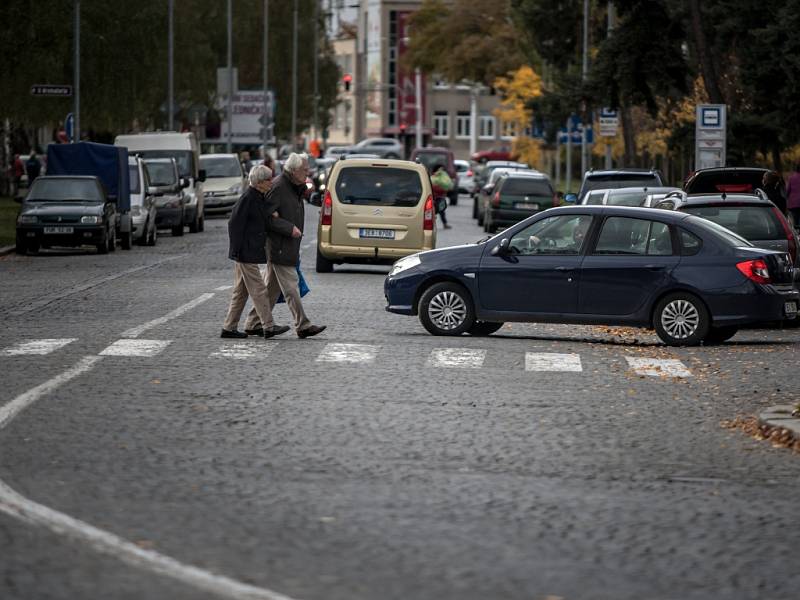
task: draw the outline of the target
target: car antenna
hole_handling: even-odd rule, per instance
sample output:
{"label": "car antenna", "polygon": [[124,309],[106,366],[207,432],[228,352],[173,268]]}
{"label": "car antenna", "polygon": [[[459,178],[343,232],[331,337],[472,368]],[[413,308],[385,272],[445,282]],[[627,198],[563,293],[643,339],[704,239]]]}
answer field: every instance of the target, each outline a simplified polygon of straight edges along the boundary
{"label": "car antenna", "polygon": [[724,191],[723,190],[721,197],[722,200],[726,200],[727,196],[727,193]]}

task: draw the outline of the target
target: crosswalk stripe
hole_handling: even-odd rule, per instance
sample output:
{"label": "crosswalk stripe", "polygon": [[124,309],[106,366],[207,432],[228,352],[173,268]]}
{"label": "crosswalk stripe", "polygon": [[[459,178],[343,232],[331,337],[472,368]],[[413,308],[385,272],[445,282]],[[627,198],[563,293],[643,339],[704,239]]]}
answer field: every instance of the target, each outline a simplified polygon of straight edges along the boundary
{"label": "crosswalk stripe", "polygon": [[220,349],[210,354],[210,357],[219,358],[229,358],[243,360],[267,356],[272,351],[275,346],[272,344],[264,344],[263,341],[256,340],[255,342],[245,343],[233,343],[220,345]]}
{"label": "crosswalk stripe", "polygon": [[525,359],[525,371],[553,371],[580,372],[583,370],[579,354],[559,353],[548,353],[526,352]]}
{"label": "crosswalk stripe", "polygon": [[77,338],[61,338],[59,339],[38,339],[21,342],[0,351],[0,355],[5,356],[32,355],[47,355],[73,342],[77,341]]}
{"label": "crosswalk stripe", "polygon": [[687,378],[692,376],[691,372],[680,360],[674,359],[663,359],[636,357],[625,356],[629,366],[635,373],[641,375],[659,377],[664,377]]}
{"label": "crosswalk stripe", "polygon": [[467,368],[476,369],[482,367],[487,354],[487,350],[477,349],[449,348],[435,349],[431,352],[427,362],[427,366],[437,368]]}
{"label": "crosswalk stripe", "polygon": [[317,358],[316,362],[334,362],[357,363],[373,363],[380,346],[361,344],[329,343],[324,348]]}
{"label": "crosswalk stripe", "polygon": [[171,342],[171,340],[156,340],[134,339],[119,339],[99,353],[100,355],[107,356],[149,357],[155,356],[161,353]]}

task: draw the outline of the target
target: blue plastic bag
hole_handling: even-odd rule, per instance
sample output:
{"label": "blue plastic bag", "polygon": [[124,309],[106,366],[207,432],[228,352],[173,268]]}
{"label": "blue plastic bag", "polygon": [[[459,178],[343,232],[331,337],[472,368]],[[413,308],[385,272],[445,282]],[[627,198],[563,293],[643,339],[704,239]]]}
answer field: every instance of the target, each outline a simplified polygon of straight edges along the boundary
{"label": "blue plastic bag", "polygon": [[[310,290],[306,282],[300,269],[299,262],[296,268],[298,274],[299,282],[298,284],[301,297],[304,297]],[[281,293],[276,302],[279,303],[284,303],[285,301],[283,294]]]}

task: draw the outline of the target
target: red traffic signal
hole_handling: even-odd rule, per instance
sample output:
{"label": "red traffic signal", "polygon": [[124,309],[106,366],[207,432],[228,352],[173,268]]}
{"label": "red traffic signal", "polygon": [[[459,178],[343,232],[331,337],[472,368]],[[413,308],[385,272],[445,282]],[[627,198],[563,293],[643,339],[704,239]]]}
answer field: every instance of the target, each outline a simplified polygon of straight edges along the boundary
{"label": "red traffic signal", "polygon": [[352,75],[348,73],[343,75],[342,80],[344,85],[344,89],[347,93],[348,92],[350,91],[350,87],[352,80]]}

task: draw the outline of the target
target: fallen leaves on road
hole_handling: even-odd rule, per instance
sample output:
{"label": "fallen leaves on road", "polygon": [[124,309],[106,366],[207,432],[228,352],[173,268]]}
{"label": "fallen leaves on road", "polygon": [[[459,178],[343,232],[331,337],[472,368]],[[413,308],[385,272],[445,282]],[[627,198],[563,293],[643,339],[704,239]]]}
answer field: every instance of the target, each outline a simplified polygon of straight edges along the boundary
{"label": "fallen leaves on road", "polygon": [[732,420],[725,420],[720,423],[721,427],[732,430],[737,429],[743,432],[758,441],[769,441],[774,448],[784,448],[793,450],[795,452],[800,453],[800,438],[795,437],[791,431],[780,427],[774,427],[760,423],[756,417],[739,415]]}

